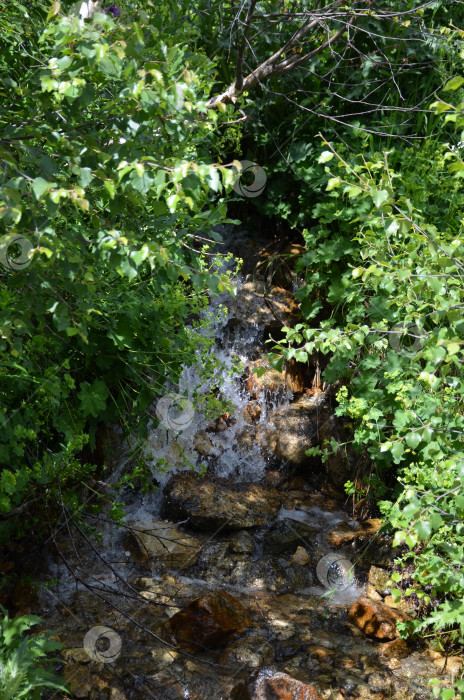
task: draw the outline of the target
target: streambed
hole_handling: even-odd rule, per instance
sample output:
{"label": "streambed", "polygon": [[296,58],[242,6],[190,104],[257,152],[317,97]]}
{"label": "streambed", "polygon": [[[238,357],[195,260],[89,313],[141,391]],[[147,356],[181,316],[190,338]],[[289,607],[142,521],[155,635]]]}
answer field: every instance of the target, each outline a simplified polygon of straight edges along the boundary
{"label": "streambed", "polygon": [[[284,375],[267,366],[265,338],[296,318],[293,294],[297,281],[294,274],[286,288],[268,283],[260,267],[260,255],[267,242],[256,240],[244,231],[225,230],[225,247],[246,259],[234,299],[225,294],[213,300],[207,312],[215,319],[209,331],[215,338],[214,352],[219,364],[218,375],[203,379],[197,368],[186,368],[178,386],[167,386],[165,397],[184,396],[152,407],[162,422],[151,429],[143,450],[145,462],[152,467],[158,490],[148,494],[125,490],[125,526],[118,527],[101,514],[86,517],[102,536],[64,527],[55,535],[56,550],[47,547],[44,577],[57,583],[42,590],[35,612],[45,617],[45,629],[56,629],[64,645],[65,673],[75,697],[126,700],[141,698],[217,700],[272,696],[262,690],[273,674],[282,673],[279,697],[299,697],[421,700],[433,696],[427,680],[438,675],[446,685],[457,668],[429,649],[384,636],[364,633],[348,614],[354,604],[365,599],[383,607],[390,590],[369,582],[371,565],[386,573],[393,558],[388,542],[378,535],[375,520],[358,523],[341,485],[357,466],[352,457],[337,456],[327,464],[305,457],[306,449],[344,431],[334,416],[334,396],[297,371]],[[250,620],[245,630],[222,643],[204,645],[192,653],[165,632],[168,621],[194,599],[225,591],[243,606]],[[195,408],[193,394],[217,385],[232,409],[213,421]],[[348,579],[332,580],[321,562],[330,554],[354,564]],[[132,445],[125,444],[114,470],[113,482],[124,472]],[[266,370],[260,377],[252,372],[257,366]]]}

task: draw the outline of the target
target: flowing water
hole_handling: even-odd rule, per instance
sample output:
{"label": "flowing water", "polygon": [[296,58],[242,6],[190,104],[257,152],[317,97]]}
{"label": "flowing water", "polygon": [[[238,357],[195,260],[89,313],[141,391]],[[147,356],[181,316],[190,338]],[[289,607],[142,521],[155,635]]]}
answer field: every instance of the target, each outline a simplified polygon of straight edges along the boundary
{"label": "flowing water", "polygon": [[[355,569],[346,585],[331,590],[318,579],[317,564],[329,554],[348,559],[355,555],[352,546],[344,550],[330,548],[326,535],[342,522],[355,527],[341,502],[325,506],[324,499],[308,490],[299,492],[299,506],[285,500],[272,527],[307,528],[308,536],[301,536],[300,546],[311,554],[305,564],[294,563],[289,554],[267,553],[269,526],[251,529],[249,551],[237,549],[232,533],[193,533],[188,522],[176,524],[199,539],[203,551],[194,565],[180,572],[159,567],[156,560],[141,565],[127,539],[127,532],[99,515],[87,518],[102,534],[99,540],[84,532],[71,534],[65,527],[56,537],[61,556],[48,555],[48,576],[59,582],[41,593],[41,599],[47,628],[56,628],[68,648],[68,671],[76,697],[107,698],[191,698],[221,700],[231,697],[232,689],[254,669],[269,666],[316,685],[323,698],[378,698],[415,699],[431,697],[425,683],[436,671],[431,658],[413,649],[406,660],[381,658],[378,645],[347,623],[347,609],[365,593],[365,573]],[[250,398],[236,366],[241,363],[242,369],[265,353],[264,328],[257,315],[235,307],[227,293],[214,298],[204,314],[212,319],[206,333],[215,338],[214,356],[219,367],[206,381],[200,367],[185,368],[178,385],[166,385],[165,398],[156,411],[163,422],[153,421],[143,451],[144,460],[152,468],[157,490],[148,494],[125,491],[125,519],[142,529],[160,516],[164,488],[174,471],[205,472],[234,482],[262,482],[271,466],[275,466],[256,440],[247,438],[255,429],[245,417]],[[225,590],[255,610],[254,628],[240,641],[223,649],[188,657],[165,649],[156,638],[163,621],[193,598],[218,589]],[[112,629],[121,647],[116,660],[95,666],[99,685],[89,670],[88,659],[82,657],[83,638],[100,624]],[[212,419],[199,410],[197,397],[218,386],[222,397],[234,409],[211,429]],[[266,425],[275,410],[289,404],[295,398],[288,388],[260,400],[259,425]],[[236,251],[242,245],[236,230],[225,230],[225,247]],[[130,443],[111,479],[115,482],[127,467],[129,450],[135,446]],[[238,296],[251,278],[244,275],[236,277]],[[198,435],[207,448],[198,450]]]}

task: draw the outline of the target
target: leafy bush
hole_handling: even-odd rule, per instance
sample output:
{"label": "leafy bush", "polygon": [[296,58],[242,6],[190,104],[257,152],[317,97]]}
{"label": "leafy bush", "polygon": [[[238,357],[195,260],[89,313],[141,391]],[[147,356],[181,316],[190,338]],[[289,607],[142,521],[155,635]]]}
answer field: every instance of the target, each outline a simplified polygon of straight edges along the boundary
{"label": "leafy bush", "polygon": [[41,618],[31,615],[10,619],[6,611],[1,607],[3,618],[0,622],[0,697],[4,700],[19,700],[23,698],[38,700],[42,695],[41,690],[46,689],[68,692],[64,682],[47,667],[57,662],[48,655],[63,648],[62,644],[51,638],[52,633],[40,634],[35,636],[23,637],[24,633],[35,625],[41,622]]}
{"label": "leafy bush", "polygon": [[126,429],[144,432],[150,416],[146,410],[169,378],[175,383],[183,365],[201,360],[207,372],[212,360],[209,353],[210,340],[202,333],[199,315],[210,295],[230,287],[228,275],[219,273],[215,260],[203,254],[218,238],[213,227],[227,219],[222,185],[231,186],[235,173],[228,167],[215,164],[212,157],[226,112],[213,112],[206,107],[213,64],[203,55],[160,36],[158,10],[152,3],[130,3],[117,19],[101,12],[84,21],[74,14],[64,14],[59,3],[24,3],[15,0],[2,8],[0,44],[0,108],[2,181],[0,185],[0,354],[2,369],[0,380],[0,464],[4,467],[0,481],[0,513],[7,513],[28,502],[72,501],[72,484],[87,480],[93,466],[78,463],[83,446],[93,441],[97,424],[120,420]]}
{"label": "leafy bush", "polygon": [[[286,339],[276,346],[285,358],[306,361],[315,350],[330,357],[323,376],[327,381],[344,380],[338,392],[337,414],[349,416],[355,424],[354,447],[368,452],[376,466],[377,497],[388,493],[389,499],[378,503],[395,533],[394,546],[406,545],[407,551],[400,561],[407,585],[393,591],[394,596],[415,595],[422,601],[422,618],[401,626],[404,633],[431,633],[461,647],[464,642],[464,452],[462,441],[464,427],[464,319],[464,216],[462,136],[453,145],[429,141],[419,150],[352,156],[327,141],[318,162],[326,168],[328,198],[314,207],[315,227],[304,232],[308,252],[298,261],[306,282],[298,291],[306,321],[286,331]],[[455,106],[440,100],[432,107],[449,122],[463,128],[463,102]],[[444,89],[459,90],[464,80],[455,78]],[[397,486],[386,489],[386,476],[391,485],[394,474]],[[463,690],[464,682],[460,681],[455,688]],[[441,697],[455,697],[447,690]]]}

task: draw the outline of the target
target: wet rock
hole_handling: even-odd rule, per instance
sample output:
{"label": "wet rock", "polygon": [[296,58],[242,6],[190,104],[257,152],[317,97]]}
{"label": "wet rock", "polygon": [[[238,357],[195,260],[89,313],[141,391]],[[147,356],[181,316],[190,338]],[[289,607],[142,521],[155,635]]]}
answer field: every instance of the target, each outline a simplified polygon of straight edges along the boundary
{"label": "wet rock", "polygon": [[214,531],[222,527],[222,531],[255,527],[262,525],[277,516],[280,507],[281,497],[275,489],[252,483],[231,484],[227,479],[217,477],[200,479],[192,472],[182,472],[173,476],[164,489],[163,516],[177,520],[188,519],[191,526],[201,530]]}
{"label": "wet rock", "polygon": [[355,536],[356,536],[357,524],[354,526],[347,522],[340,522],[333,530],[328,533],[327,538],[328,544],[334,547],[345,546],[354,542]]}
{"label": "wet rock", "polygon": [[332,531],[328,533],[327,540],[330,545],[336,547],[349,545],[354,543],[357,548],[371,542],[376,535],[381,526],[382,522],[380,519],[369,519],[360,523],[356,523],[344,521],[338,524]]}
{"label": "wet rock", "polygon": [[407,642],[403,639],[398,638],[396,639],[381,645],[379,649],[380,653],[384,658],[389,659],[402,659],[407,657],[411,652]]}
{"label": "wet rock", "polygon": [[373,601],[367,597],[363,597],[350,608],[348,615],[349,620],[357,627],[367,635],[382,640],[391,640],[396,639],[399,635],[396,625],[397,622],[402,622],[411,619],[408,615],[400,611],[392,609],[385,605]]}
{"label": "wet rock", "polygon": [[299,546],[298,546],[295,552],[292,556],[292,561],[300,565],[305,565],[309,563],[310,559],[310,558],[307,552],[303,547]]}
{"label": "wet rock", "polygon": [[236,297],[229,300],[227,304],[230,318],[244,325],[252,325],[264,328],[265,335],[274,332],[278,332],[284,326],[293,326],[300,318],[299,305],[295,302],[293,293],[279,287],[273,287],[268,291],[262,281],[249,278],[239,289]]}
{"label": "wet rock", "polygon": [[259,429],[257,437],[265,451],[269,453],[278,460],[285,463],[290,467],[299,467],[310,463],[305,453],[308,449],[319,444],[319,426],[324,419],[324,396],[311,397],[304,395],[295,402],[281,407],[270,414],[268,424]]}
{"label": "wet rock", "polygon": [[246,390],[252,399],[257,399],[261,394],[266,399],[273,397],[282,395],[285,391],[286,385],[284,374],[271,367],[268,358],[261,358],[248,364],[246,368],[244,378]]}
{"label": "wet rock", "polygon": [[180,611],[174,614],[164,626],[163,633],[173,640],[182,649],[191,653],[204,649],[214,649],[226,643],[246,630],[251,625],[251,616],[249,612],[239,601],[229,594],[223,591],[215,591],[193,601]]}
{"label": "wet rock", "polygon": [[408,597],[395,598],[391,595],[385,597],[384,604],[388,606],[409,614],[412,618],[416,617],[417,613],[413,601]]}
{"label": "wet rock", "polygon": [[325,647],[315,645],[311,645],[307,648],[307,652],[309,656],[316,659],[320,662],[327,662],[331,663],[335,655],[334,651]]}
{"label": "wet rock", "polygon": [[131,528],[127,534],[128,547],[132,550],[136,558],[141,562],[156,562],[157,568],[164,569],[168,568],[177,569],[183,569],[193,565],[197,560],[201,547],[200,543],[194,538],[179,531],[176,526],[172,523],[157,520],[152,517],[142,521],[129,521],[125,523]]}
{"label": "wet rock", "polygon": [[232,700],[279,700],[321,700],[321,697],[314,687],[293,678],[287,674],[269,669],[264,668],[256,672],[244,683],[234,689],[232,693]]}
{"label": "wet rock", "polygon": [[208,456],[213,450],[213,445],[211,440],[208,435],[204,432],[198,432],[194,437],[193,443],[195,451],[199,454],[203,456]]}
{"label": "wet rock", "polygon": [[239,531],[230,537],[228,541],[229,543],[229,547],[233,553],[238,553],[250,554],[253,552],[254,544],[253,539],[249,533],[245,531]]}
{"label": "wet rock", "polygon": [[298,545],[310,550],[315,534],[315,528],[303,522],[288,518],[284,518],[275,522],[264,535],[263,542],[263,554],[280,554],[294,552]]}
{"label": "wet rock", "polygon": [[375,566],[371,566],[368,575],[368,580],[370,584],[374,587],[376,591],[382,595],[389,595],[391,591],[392,582],[390,577],[390,573],[386,570]]}
{"label": "wet rock", "polygon": [[305,486],[305,482],[302,476],[296,476],[288,481],[285,485],[285,488],[289,491],[301,491],[303,490]]}
{"label": "wet rock", "polygon": [[259,404],[255,401],[248,404],[245,409],[243,415],[244,420],[250,425],[258,421],[259,421],[261,413],[261,408]]}
{"label": "wet rock", "polygon": [[226,646],[222,655],[219,661],[222,664],[235,667],[239,666],[242,667],[256,668],[272,662],[274,657],[274,650],[272,644],[260,630],[251,630],[242,637],[230,643]]}
{"label": "wet rock", "polygon": [[81,647],[75,648],[69,648],[62,651],[62,656],[66,663],[85,664],[89,663],[91,661],[91,657],[88,653],[85,648]]}
{"label": "wet rock", "polygon": [[382,602],[383,600],[382,596],[379,594],[372,584],[368,583],[366,587],[366,595],[372,600],[378,602]]}
{"label": "wet rock", "polygon": [[428,656],[432,659],[434,666],[441,668],[441,673],[451,674],[456,677],[464,665],[464,660],[463,656],[448,656],[430,648],[428,651]]}
{"label": "wet rock", "polygon": [[254,444],[254,438],[253,434],[250,430],[246,429],[237,435],[236,439],[238,446],[242,452],[246,453],[252,449]]}
{"label": "wet rock", "polygon": [[89,667],[78,664],[67,664],[64,668],[63,674],[66,682],[69,686],[72,696],[78,698],[85,698],[89,697],[92,687],[90,677],[90,672]]}

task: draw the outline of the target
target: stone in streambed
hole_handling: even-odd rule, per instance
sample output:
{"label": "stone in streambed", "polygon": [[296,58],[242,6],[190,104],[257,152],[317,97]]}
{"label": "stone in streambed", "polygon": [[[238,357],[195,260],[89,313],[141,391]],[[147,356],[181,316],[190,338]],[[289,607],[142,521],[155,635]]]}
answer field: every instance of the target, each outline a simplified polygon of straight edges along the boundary
{"label": "stone in streambed", "polygon": [[201,547],[200,543],[194,538],[179,531],[176,526],[172,523],[157,520],[153,518],[148,518],[142,521],[130,521],[126,523],[129,527],[126,537],[129,549],[140,562],[155,562],[157,567],[161,569],[183,569],[193,565],[197,560]]}
{"label": "stone in streambed", "polygon": [[[296,401],[281,407],[272,412],[269,416],[267,424],[258,429],[257,438],[264,450],[278,460],[286,464],[287,469],[306,465],[311,463],[305,452],[320,443],[320,426],[327,418],[327,411],[324,407],[326,397],[322,395],[315,397],[311,397],[304,395]],[[321,472],[324,466],[320,466]]]}
{"label": "stone in streambed", "polygon": [[238,686],[232,691],[232,700],[321,700],[321,697],[313,686],[299,681],[287,674],[269,669],[263,668],[253,674],[245,683]]}
{"label": "stone in streambed", "polygon": [[247,531],[239,531],[231,536],[228,541],[229,542],[229,546],[232,552],[237,553],[251,554],[253,552],[254,544],[253,538],[251,536]]}
{"label": "stone in streambed", "polygon": [[298,546],[295,552],[292,556],[292,561],[295,563],[303,566],[309,563],[310,558],[306,550],[302,546]]}
{"label": "stone in streambed", "polygon": [[215,591],[194,600],[180,611],[174,614],[163,626],[163,635],[168,638],[185,651],[192,653],[206,649],[215,649],[225,644],[246,630],[251,624],[251,616],[248,610],[236,599],[231,595],[223,591]]}
{"label": "stone in streambed", "polygon": [[306,549],[311,548],[311,544],[314,539],[315,529],[306,523],[288,518],[284,518],[275,522],[265,534],[263,541],[263,554],[280,554],[294,552],[296,547],[300,546]]}
{"label": "stone in streambed", "polygon": [[391,591],[392,582],[390,577],[390,573],[386,570],[375,566],[371,566],[368,575],[368,580],[370,584],[374,587],[376,591],[382,595],[389,595]]}
{"label": "stone in streambed", "polygon": [[357,627],[367,635],[380,640],[392,640],[400,636],[395,623],[406,621],[411,619],[409,615],[372,600],[366,597],[363,597],[351,606],[348,615],[349,621]]}
{"label": "stone in streambed", "polygon": [[232,484],[226,479],[218,477],[200,479],[192,472],[182,472],[173,476],[164,488],[163,516],[176,520],[188,520],[191,526],[200,530],[214,531],[219,529],[223,532],[233,530],[260,526],[276,517],[280,509],[281,497],[275,489],[252,483]]}

